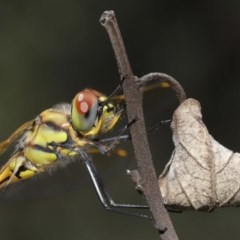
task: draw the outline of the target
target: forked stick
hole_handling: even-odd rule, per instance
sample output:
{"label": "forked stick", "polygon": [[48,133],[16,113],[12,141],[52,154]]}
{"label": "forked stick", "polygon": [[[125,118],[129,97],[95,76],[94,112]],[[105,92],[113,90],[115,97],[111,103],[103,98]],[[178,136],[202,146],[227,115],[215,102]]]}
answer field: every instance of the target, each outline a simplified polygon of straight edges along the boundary
{"label": "forked stick", "polygon": [[113,11],[105,11],[100,18],[100,23],[104,26],[110,38],[117,62],[119,72],[121,79],[124,78],[123,85],[123,90],[127,107],[127,111],[129,122],[130,122],[134,119],[138,120],[130,126],[130,130],[136,158],[137,159],[139,175],[140,176],[142,189],[152,213],[156,228],[159,230],[160,238],[164,240],[177,240],[178,238],[170,219],[169,215],[164,206],[160,191],[158,186],[156,174],[153,166],[151,154],[147,138],[147,133],[144,121],[142,105],[142,95],[135,83],[136,78],[132,72],[118,25]]}

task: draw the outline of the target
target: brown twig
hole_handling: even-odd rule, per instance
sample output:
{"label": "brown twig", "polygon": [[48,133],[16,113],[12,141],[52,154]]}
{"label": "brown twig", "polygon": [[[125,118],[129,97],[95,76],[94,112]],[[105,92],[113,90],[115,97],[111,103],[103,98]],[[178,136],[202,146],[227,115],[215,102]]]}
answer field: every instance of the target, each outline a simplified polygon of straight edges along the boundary
{"label": "brown twig", "polygon": [[179,101],[181,103],[186,100],[186,95],[184,90],[177,80],[176,80],[172,77],[164,73],[154,72],[156,73],[150,73],[143,76],[139,79],[139,85],[141,86],[145,86],[145,87],[149,85],[154,86],[152,85],[162,83],[164,82],[166,83],[175,91]]}
{"label": "brown twig", "polygon": [[119,72],[122,79],[124,76],[123,86],[123,90],[127,107],[128,120],[138,119],[135,123],[131,125],[130,130],[136,158],[137,159],[139,175],[140,176],[142,189],[148,203],[153,216],[154,223],[160,234],[160,238],[164,240],[177,240],[178,238],[170,219],[169,215],[164,206],[160,191],[158,186],[156,174],[153,166],[151,154],[149,147],[143,114],[142,103],[142,95],[135,83],[136,78],[132,72],[118,25],[113,11],[105,11],[100,18],[100,23],[104,26],[108,33],[116,58]]}

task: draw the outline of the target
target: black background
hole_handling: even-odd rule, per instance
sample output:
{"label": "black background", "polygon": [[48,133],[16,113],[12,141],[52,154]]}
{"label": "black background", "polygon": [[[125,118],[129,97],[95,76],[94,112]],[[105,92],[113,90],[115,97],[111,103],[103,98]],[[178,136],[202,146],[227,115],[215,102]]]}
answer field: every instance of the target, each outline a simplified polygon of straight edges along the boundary
{"label": "black background", "polygon": [[[204,120],[211,134],[225,146],[236,151],[240,151],[239,137],[240,83],[240,2],[236,0],[224,1],[158,1],[154,0],[144,1],[96,1],[92,0],[10,1],[2,0],[0,4],[0,135],[3,140],[22,123],[32,118],[45,109],[59,102],[70,101],[78,91],[86,87],[92,87],[109,95],[120,82],[115,61],[107,34],[99,23],[99,18],[104,10],[115,10],[133,70],[139,76],[155,71],[164,72],[174,77],[182,84],[188,96],[198,99],[202,105]],[[67,167],[25,183],[16,185],[4,193],[0,203],[0,238],[5,240],[16,239],[116,239],[158,239],[158,235],[153,229],[152,225],[144,220],[106,212],[99,203],[87,174],[81,163],[74,163]],[[181,239],[240,239],[239,218],[240,210],[236,208],[229,208],[210,213],[186,212],[179,214],[171,214],[172,220]],[[113,154],[110,158],[99,156],[93,157],[115,201],[131,203],[142,202],[124,171],[135,167],[130,142],[122,146],[129,151],[129,156],[122,160]],[[178,102],[170,90],[158,90],[146,95],[144,104],[148,126],[161,119],[169,119]],[[173,147],[169,126],[163,126],[149,138],[158,175],[170,157]],[[8,157],[4,155],[2,162]]]}

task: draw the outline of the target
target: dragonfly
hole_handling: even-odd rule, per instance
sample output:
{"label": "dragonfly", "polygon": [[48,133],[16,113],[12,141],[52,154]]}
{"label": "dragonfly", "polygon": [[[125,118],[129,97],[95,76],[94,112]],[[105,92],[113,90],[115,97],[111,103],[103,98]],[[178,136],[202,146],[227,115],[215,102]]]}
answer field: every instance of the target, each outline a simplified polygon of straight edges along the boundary
{"label": "dragonfly", "polygon": [[[74,159],[81,159],[87,169],[99,198],[105,209],[117,212],[144,217],[150,217],[148,215],[122,210],[126,208],[148,208],[148,206],[135,204],[119,204],[114,202],[98,173],[96,168],[90,156],[96,152],[106,154],[114,149],[117,143],[122,139],[129,138],[129,135],[122,136],[122,133],[115,137],[101,140],[99,136],[103,135],[113,129],[116,124],[119,120],[125,108],[124,96],[122,94],[118,95],[117,92],[122,88],[120,84],[111,95],[107,97],[106,95],[90,88],[85,89],[77,93],[70,104],[66,103],[58,104],[49,109],[43,111],[34,119],[23,124],[16,130],[5,140],[0,143],[0,155],[4,153],[9,146],[15,144],[14,150],[8,161],[0,168],[0,190],[14,183],[31,178],[40,173],[46,172],[58,165],[64,167]],[[166,87],[163,83],[157,86]],[[146,88],[147,92],[153,88]]]}
{"label": "dragonfly", "polygon": [[90,156],[93,152],[99,152],[105,155],[114,148],[119,138],[117,137],[102,141],[98,137],[113,129],[125,109],[125,104],[123,95],[115,95],[119,88],[117,88],[109,97],[93,89],[90,88],[79,91],[73,99],[71,104],[67,103],[58,104],[42,112],[34,119],[23,124],[6,139],[0,143],[0,155],[3,154],[8,147],[16,143],[14,150],[8,161],[0,168],[0,190],[14,183],[31,178],[40,173],[46,172],[56,166],[60,166],[65,167],[68,163],[74,159],[81,159],[86,167],[91,178],[96,191],[101,202],[106,209],[121,212],[118,208],[143,207],[138,205],[118,204],[113,201],[105,187]]}

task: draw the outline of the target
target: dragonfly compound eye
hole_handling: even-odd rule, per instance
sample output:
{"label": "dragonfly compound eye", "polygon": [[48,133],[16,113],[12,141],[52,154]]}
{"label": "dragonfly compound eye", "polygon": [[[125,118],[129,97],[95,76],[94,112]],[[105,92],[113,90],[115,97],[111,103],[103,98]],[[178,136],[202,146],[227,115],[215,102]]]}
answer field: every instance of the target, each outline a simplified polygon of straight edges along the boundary
{"label": "dragonfly compound eye", "polygon": [[91,130],[97,118],[98,110],[98,97],[95,93],[95,91],[90,89],[85,89],[87,90],[80,91],[75,97],[72,102],[71,117],[72,124],[75,129],[80,132],[85,132]]}

